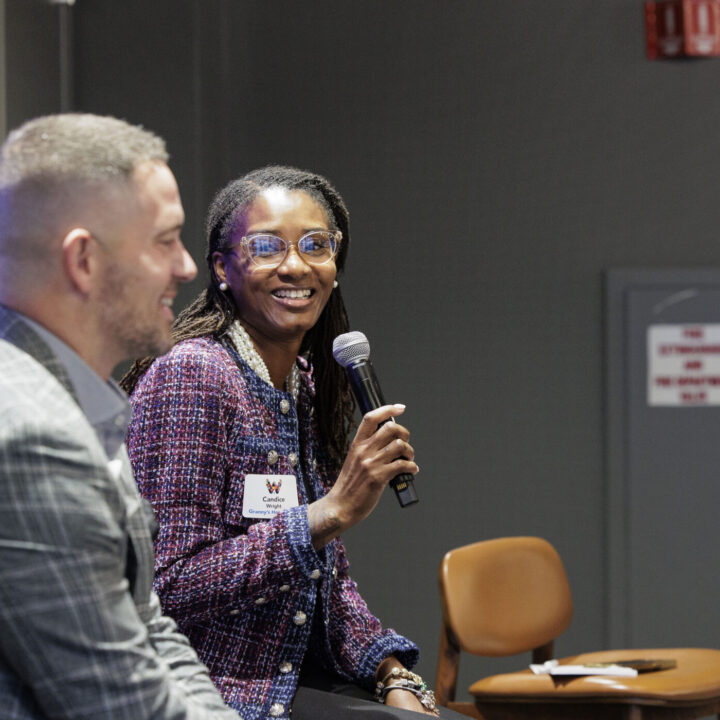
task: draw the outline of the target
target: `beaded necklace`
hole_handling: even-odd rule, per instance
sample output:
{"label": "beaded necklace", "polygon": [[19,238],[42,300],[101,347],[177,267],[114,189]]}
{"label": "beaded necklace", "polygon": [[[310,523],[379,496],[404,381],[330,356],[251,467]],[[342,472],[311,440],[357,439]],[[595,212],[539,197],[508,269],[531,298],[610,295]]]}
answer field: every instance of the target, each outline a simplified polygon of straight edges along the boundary
{"label": "beaded necklace", "polygon": [[[266,364],[254,346],[247,332],[237,319],[228,328],[227,333],[241,359],[268,385],[273,386]],[[291,371],[285,382],[286,389],[292,396],[295,403],[297,404],[300,386],[300,372],[296,363],[293,363]]]}

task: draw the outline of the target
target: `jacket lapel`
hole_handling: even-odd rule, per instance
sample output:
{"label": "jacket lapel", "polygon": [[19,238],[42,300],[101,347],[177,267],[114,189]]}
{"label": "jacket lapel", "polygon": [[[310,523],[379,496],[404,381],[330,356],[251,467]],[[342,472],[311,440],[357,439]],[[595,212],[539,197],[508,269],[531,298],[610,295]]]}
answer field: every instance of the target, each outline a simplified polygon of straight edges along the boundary
{"label": "jacket lapel", "polygon": [[79,401],[65,369],[59,362],[48,346],[42,339],[28,324],[23,321],[23,316],[10,308],[0,305],[0,338],[5,340],[32,357],[50,372],[67,391],[79,406]]}

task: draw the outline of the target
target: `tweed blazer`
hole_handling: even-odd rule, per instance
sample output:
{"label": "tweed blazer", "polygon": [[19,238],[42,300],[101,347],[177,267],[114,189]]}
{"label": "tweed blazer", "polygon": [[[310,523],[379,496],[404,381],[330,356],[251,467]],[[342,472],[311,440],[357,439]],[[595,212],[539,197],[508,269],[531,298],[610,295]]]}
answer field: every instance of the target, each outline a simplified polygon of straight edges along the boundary
{"label": "tweed blazer", "polygon": [[238,716],[224,705],[207,672],[172,620],[161,615],[159,601],[152,589],[153,559],[148,517],[133,482],[125,448],[111,462],[81,407],[65,370],[39,335],[15,312],[0,305],[0,716],[5,720],[55,719],[90,720],[230,720]]}
{"label": "tweed blazer", "polygon": [[[382,659],[394,653],[408,668],[417,662],[418,649],[411,641],[386,628],[371,614],[348,573],[348,562],[342,542],[337,538],[319,552],[312,547],[306,505],[326,493],[336,478],[329,457],[319,445],[312,415],[313,388],[310,369],[304,366],[297,408],[290,394],[269,386],[227,346],[212,338],[181,341],[170,353],[154,363],[140,381],[130,399],[135,411],[128,435],[128,448],[141,492],[153,505],[161,528],[156,541],[156,587],[166,612],[174,617],[208,667],[226,702],[246,719],[288,716],[301,665],[307,658],[353,683],[371,687],[376,667]],[[245,478],[248,474],[296,476],[300,503],[266,520],[242,516]]]}

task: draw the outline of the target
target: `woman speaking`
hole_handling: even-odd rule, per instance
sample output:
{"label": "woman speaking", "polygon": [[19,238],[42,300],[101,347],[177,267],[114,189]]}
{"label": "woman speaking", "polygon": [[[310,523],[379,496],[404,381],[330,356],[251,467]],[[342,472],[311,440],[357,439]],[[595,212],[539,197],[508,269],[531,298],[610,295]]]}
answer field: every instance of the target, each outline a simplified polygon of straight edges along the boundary
{"label": "woman speaking", "polygon": [[348,213],[341,197],[324,177],[288,167],[266,167],[232,182],[213,199],[207,222],[209,285],[174,325],[175,347],[161,359],[137,363],[124,381],[135,410],[127,442],[138,485],[155,510],[160,526],[156,544],[156,585],[165,609],[189,638],[229,704],[246,720],[289,717],[291,707],[293,720],[353,717],[413,717],[412,713],[437,714],[432,695],[410,669],[417,660],[418,648],[373,617],[348,574],[348,561],[339,534],[368,517],[389,481],[400,473],[418,473],[406,427],[386,421],[403,413],[403,405],[387,405],[365,415],[351,443],[349,437],[354,407],[343,372],[331,356],[332,340],[349,326],[337,278],[344,266],[350,240]]}

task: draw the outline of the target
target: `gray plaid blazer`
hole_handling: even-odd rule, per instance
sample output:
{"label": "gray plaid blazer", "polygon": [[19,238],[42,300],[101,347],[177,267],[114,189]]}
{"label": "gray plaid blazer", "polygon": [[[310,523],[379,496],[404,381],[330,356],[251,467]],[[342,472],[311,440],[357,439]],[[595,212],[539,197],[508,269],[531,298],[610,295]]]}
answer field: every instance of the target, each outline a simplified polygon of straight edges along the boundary
{"label": "gray plaid blazer", "polygon": [[40,337],[13,311],[0,305],[0,719],[5,720],[60,718],[103,720],[208,720],[237,720],[237,714],[224,706],[204,667],[172,621],[161,614],[157,597],[152,591],[153,555],[148,520],[134,484],[126,452],[111,462],[78,403],[67,373]]}

